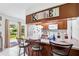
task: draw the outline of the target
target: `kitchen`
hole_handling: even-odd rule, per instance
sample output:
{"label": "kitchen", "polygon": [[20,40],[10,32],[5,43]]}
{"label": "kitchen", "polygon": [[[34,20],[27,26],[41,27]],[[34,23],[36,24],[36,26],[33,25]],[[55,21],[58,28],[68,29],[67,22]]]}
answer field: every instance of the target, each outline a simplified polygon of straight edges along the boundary
{"label": "kitchen", "polygon": [[71,4],[66,4],[50,8],[37,12],[26,16],[27,31],[27,39],[32,40],[36,40],[40,39],[42,42],[49,43],[51,41],[52,43],[52,40],[49,40],[49,39],[53,38],[53,40],[55,43],[64,43],[62,42],[66,43],[64,42],[71,44],[73,44],[72,48],[70,52],[70,55],[79,55],[78,53],[79,51],[79,46],[77,45],[79,45],[78,41],[79,43],[78,36],[79,38],[78,34],[79,35],[78,29],[79,29],[78,25],[79,25],[78,21],[79,23],[79,18],[77,13],[79,12],[76,12],[78,8],[79,5],[77,4],[69,3]]}

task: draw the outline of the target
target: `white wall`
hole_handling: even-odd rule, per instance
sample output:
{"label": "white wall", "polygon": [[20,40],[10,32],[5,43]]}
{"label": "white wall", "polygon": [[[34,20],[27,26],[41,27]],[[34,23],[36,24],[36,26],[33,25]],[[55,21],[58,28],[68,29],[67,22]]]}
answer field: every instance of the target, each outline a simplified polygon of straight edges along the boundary
{"label": "white wall", "polygon": [[79,18],[77,18],[77,19],[72,21],[72,37],[73,37],[79,40]]}
{"label": "white wall", "polygon": [[[70,20],[69,20],[67,25],[68,25],[67,31],[68,33],[69,41],[73,43],[75,45],[73,46],[79,48],[79,17],[74,18],[76,19]],[[70,38],[71,36],[71,25],[72,27],[72,39]],[[71,18],[70,17],[70,19],[71,19]]]}
{"label": "white wall", "polygon": [[33,25],[29,25],[28,30],[28,38],[33,39],[40,39],[42,34],[42,26],[40,25],[35,25],[31,24]]}
{"label": "white wall", "polygon": [[69,40],[71,40],[71,29],[72,23],[71,25],[72,21],[70,20],[68,21],[67,22],[67,32]]}
{"label": "white wall", "polygon": [[71,25],[72,27],[72,37],[76,39],[78,39],[79,37],[79,17],[76,18],[72,20],[67,21],[67,25],[68,25],[67,29],[68,33],[70,35],[69,38],[71,35]]}

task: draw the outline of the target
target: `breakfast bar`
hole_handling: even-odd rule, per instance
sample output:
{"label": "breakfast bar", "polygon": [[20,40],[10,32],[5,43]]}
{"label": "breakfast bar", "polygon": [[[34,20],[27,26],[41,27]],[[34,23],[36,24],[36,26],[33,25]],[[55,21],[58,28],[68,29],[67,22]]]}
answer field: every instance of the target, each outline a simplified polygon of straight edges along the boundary
{"label": "breakfast bar", "polygon": [[[52,53],[53,47],[52,49],[53,45],[51,43],[55,44],[53,43],[57,44],[68,45],[73,43],[69,43],[64,41],[57,41],[49,42],[49,40],[42,39],[40,40],[36,40],[28,39],[30,40],[26,40],[26,42],[30,43],[29,48],[28,46],[29,50],[28,52],[29,56],[33,56],[31,55],[35,56],[37,54],[33,53],[32,55],[33,49],[32,51],[32,46],[35,44],[40,44],[38,45],[42,46],[42,51],[39,52],[40,56],[50,56],[51,51]],[[79,55],[79,50],[78,49],[73,46],[75,45],[73,45],[71,50],[70,51],[69,55]],[[61,49],[60,46],[59,49]],[[67,52],[67,51],[66,50],[66,52]],[[75,54],[72,54],[73,53]]]}

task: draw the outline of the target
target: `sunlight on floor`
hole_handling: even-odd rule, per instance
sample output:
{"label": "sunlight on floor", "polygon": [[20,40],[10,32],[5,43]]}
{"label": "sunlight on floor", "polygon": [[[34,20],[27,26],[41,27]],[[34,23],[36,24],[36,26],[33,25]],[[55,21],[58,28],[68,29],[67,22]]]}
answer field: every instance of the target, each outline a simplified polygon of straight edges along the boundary
{"label": "sunlight on floor", "polygon": [[[14,47],[8,48],[1,52],[0,51],[0,56],[18,56],[19,52],[19,50],[18,46],[16,46]],[[23,53],[23,48],[22,51]],[[26,55],[27,57],[27,54]],[[23,56],[23,55],[22,54],[22,56]]]}

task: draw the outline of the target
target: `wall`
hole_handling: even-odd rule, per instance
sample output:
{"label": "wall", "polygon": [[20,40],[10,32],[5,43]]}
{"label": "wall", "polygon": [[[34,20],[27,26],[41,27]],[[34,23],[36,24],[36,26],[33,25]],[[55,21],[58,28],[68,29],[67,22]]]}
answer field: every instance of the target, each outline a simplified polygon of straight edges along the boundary
{"label": "wall", "polygon": [[[79,48],[79,17],[77,17],[72,20],[69,19],[73,19],[71,18],[67,19],[69,20],[67,25],[68,25],[68,29],[67,30],[70,43],[71,42],[75,45],[73,46]],[[72,40],[71,38],[71,34],[72,34]],[[72,27],[72,31],[71,29]],[[72,32],[72,33],[71,33],[71,32]]]}
{"label": "wall", "polygon": [[42,30],[41,25],[37,25],[31,24],[30,26],[29,24],[28,31],[28,35],[27,33],[28,37],[28,38],[36,40],[34,39],[40,39],[42,34]]}
{"label": "wall", "polygon": [[76,38],[74,39],[79,39],[79,16],[76,20],[72,20],[72,37]]}

